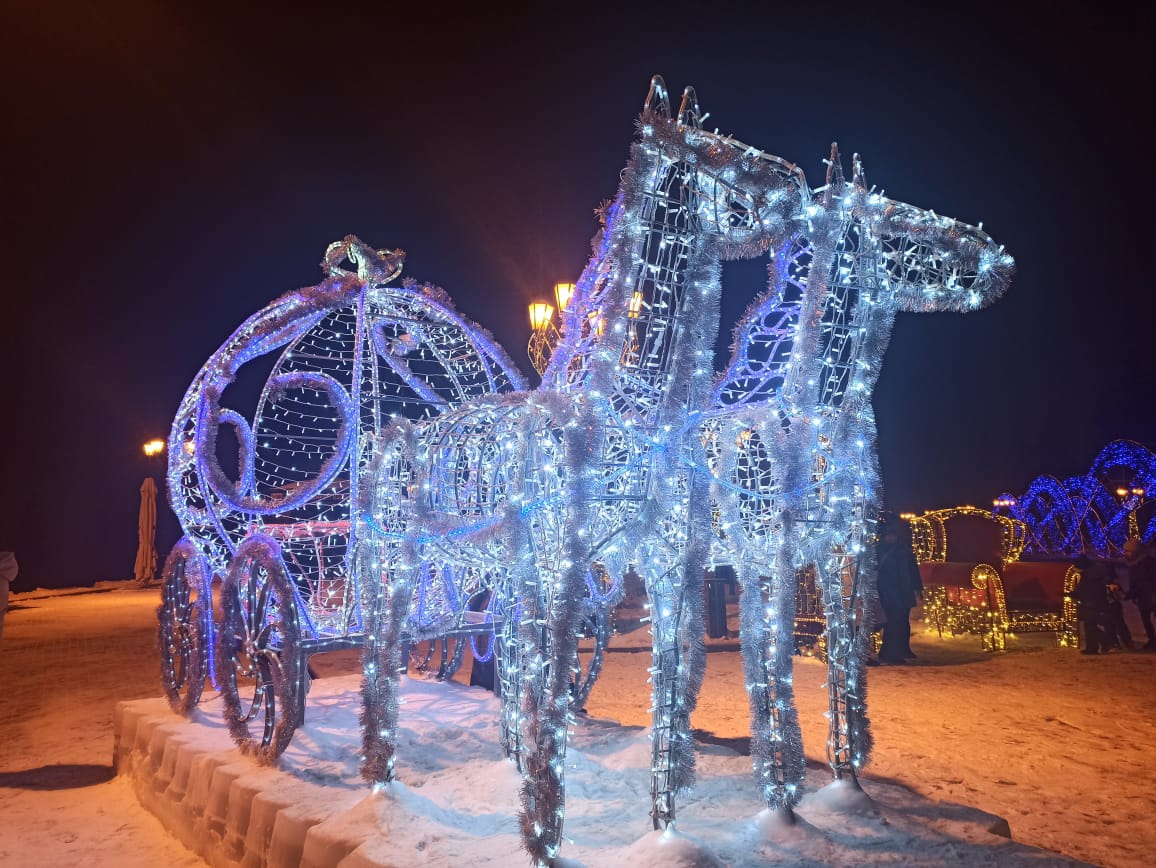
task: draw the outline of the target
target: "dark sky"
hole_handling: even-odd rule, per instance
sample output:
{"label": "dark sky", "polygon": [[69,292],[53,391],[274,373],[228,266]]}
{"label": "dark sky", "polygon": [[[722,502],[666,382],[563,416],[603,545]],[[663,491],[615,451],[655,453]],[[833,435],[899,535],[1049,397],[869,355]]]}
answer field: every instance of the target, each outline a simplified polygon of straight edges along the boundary
{"label": "dark sky", "polygon": [[[831,140],[863,155],[869,180],[896,198],[983,226],[1017,258],[1018,274],[1006,298],[981,313],[900,316],[875,396],[887,503],[898,510],[988,502],[1001,491],[1022,492],[1037,473],[1079,474],[1109,440],[1127,436],[1156,446],[1152,279],[1144,263],[1152,237],[1153,17],[1109,4],[1023,8],[957,4],[958,13],[820,3],[762,4],[485,7],[455,18],[450,4],[315,4],[313,13],[208,3],[8,3],[0,21],[5,125],[3,367],[8,397],[0,417],[0,547],[14,547],[25,568],[22,587],[131,575],[144,439],[165,435],[179,400],[200,365],[244,318],[284,291],[318,282],[323,248],[348,233],[408,252],[406,274],[445,286],[465,313],[488,326],[527,371],[525,304],[582,269],[596,225],[592,209],[614,193],[651,74],[662,73],[674,93],[693,83],[711,126],[802,165],[815,185]],[[762,265],[727,267],[723,326],[728,328],[762,284]],[[160,528],[162,550],[176,539],[172,517]]]}

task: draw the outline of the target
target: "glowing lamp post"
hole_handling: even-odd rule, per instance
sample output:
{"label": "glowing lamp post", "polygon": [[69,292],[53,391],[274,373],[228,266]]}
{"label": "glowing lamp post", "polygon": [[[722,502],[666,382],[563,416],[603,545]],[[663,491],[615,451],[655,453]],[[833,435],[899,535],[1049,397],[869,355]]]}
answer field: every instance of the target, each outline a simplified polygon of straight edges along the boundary
{"label": "glowing lamp post", "polygon": [[[156,482],[152,475],[147,475],[140,488],[141,499],[138,520],[138,548],[134,568],[134,576],[139,585],[146,586],[155,579],[158,559],[155,545],[156,525],[156,503],[157,489]],[[160,439],[153,439],[143,444],[142,450],[151,465],[159,460],[165,449],[165,442]]]}
{"label": "glowing lamp post", "polygon": [[[547,302],[534,302],[529,305],[528,312],[532,331],[527,349],[532,365],[539,376],[545,371],[553,351],[560,338],[560,334],[554,318],[555,308]],[[563,311],[573,295],[574,284],[558,283],[555,287],[555,294],[559,307],[559,312]]]}
{"label": "glowing lamp post", "polygon": [[1145,488],[1133,485],[1134,486],[1120,486],[1116,488],[1115,493],[1121,504],[1122,508],[1126,509],[1128,513],[1128,526],[1127,535],[1129,540],[1137,539],[1141,536],[1137,511],[1144,505],[1146,492]]}

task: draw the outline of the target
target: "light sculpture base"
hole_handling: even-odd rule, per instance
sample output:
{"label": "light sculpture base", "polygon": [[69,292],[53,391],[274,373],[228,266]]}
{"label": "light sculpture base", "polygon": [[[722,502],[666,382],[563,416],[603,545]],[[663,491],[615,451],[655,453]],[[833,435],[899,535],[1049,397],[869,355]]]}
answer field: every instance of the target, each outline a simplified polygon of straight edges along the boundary
{"label": "light sculpture base", "polygon": [[[516,799],[519,777],[496,743],[498,701],[486,691],[413,678],[405,681],[407,751],[405,781],[371,792],[358,781],[358,678],[342,675],[315,680],[310,695],[310,716],[277,767],[259,767],[237,754],[223,726],[219,701],[204,701],[189,721],[174,714],[163,698],[118,703],[115,718],[117,773],[133,787],[141,803],[177,838],[211,864],[293,866],[432,864],[517,865],[525,862],[515,822],[506,807]],[[747,756],[716,746],[700,757],[696,808],[680,817],[676,830],[652,832],[646,816],[630,810],[649,777],[649,752],[644,730],[594,718],[579,729],[570,753],[572,788],[567,828],[567,858],[585,865],[654,863],[658,855],[694,853],[696,864],[761,865],[782,861],[821,864],[893,863],[903,853],[914,861],[1005,864],[1047,855],[991,832],[1008,827],[1002,818],[954,803],[929,801],[899,786],[871,780],[872,813],[842,814],[821,798],[825,772],[811,769],[808,789],[817,790],[799,805],[796,824],[785,829],[760,812]]]}

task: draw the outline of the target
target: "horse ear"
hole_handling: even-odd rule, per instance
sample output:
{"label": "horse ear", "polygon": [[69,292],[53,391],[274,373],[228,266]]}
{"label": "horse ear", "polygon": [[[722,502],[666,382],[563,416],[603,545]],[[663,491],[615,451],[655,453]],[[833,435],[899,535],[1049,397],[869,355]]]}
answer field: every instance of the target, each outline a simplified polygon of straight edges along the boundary
{"label": "horse ear", "polygon": [[826,178],[826,183],[829,189],[833,185],[841,185],[845,182],[840,154],[837,142],[832,142],[830,153],[830,157],[824,161],[827,167]]}
{"label": "horse ear", "polygon": [[678,114],[678,123],[683,126],[691,127],[696,129],[701,128],[701,115],[695,90],[692,86],[687,86],[684,90]]}
{"label": "horse ear", "polygon": [[644,114],[648,112],[654,113],[665,119],[670,119],[671,115],[668,91],[662,76],[657,74],[652,77],[649,91],[645,101],[643,110]]}
{"label": "horse ear", "polygon": [[859,153],[853,154],[853,183],[857,188],[865,190],[867,187],[864,168]]}

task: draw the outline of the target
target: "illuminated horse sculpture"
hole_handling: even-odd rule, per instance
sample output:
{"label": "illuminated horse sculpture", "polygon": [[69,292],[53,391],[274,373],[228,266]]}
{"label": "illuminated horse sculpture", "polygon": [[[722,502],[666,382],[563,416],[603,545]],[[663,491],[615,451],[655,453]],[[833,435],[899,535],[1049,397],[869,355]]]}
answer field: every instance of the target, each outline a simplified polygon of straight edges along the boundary
{"label": "illuminated horse sculpture", "polygon": [[867,188],[857,154],[851,183],[844,180],[837,148],[832,146],[825,187],[815,191],[798,214],[797,235],[775,253],[771,290],[754,303],[737,327],[733,361],[717,387],[706,427],[719,535],[717,556],[736,565],[743,590],[740,615],[745,677],[752,713],[752,750],[757,781],[770,808],[789,821],[804,777],[803,752],[791,681],[796,579],[799,570],[813,566],[825,613],[830,725],[827,755],[837,783],[857,789],[856,775],[872,749],[865,698],[869,603],[875,592],[875,564],[869,538],[882,503],[871,397],[897,312],[976,310],[1002,295],[1010,280],[1015,263],[983,230],[884,198]]}
{"label": "illuminated horse sculpture", "polygon": [[566,314],[564,337],[538,390],[476,399],[423,423],[400,421],[379,440],[374,470],[362,495],[363,519],[369,527],[359,560],[368,635],[365,648],[364,775],[376,784],[394,780],[401,638],[413,589],[424,563],[455,563],[483,578],[495,592],[503,618],[499,671],[503,684],[503,738],[523,773],[521,822],[524,845],[538,863],[555,859],[561,842],[564,799],[563,769],[579,623],[591,563],[602,563],[614,574],[635,560],[653,600],[656,707],[655,766],[656,823],[667,820],[665,800],[688,780],[690,740],[682,735],[689,712],[677,697],[693,694],[694,631],[676,618],[690,589],[685,577],[701,576],[709,550],[708,480],[688,472],[684,454],[702,454],[697,421],[710,402],[713,345],[718,331],[719,260],[760,254],[785,241],[806,194],[805,178],[788,163],[699,128],[693,93],[688,87],[677,119],[671,119],[664,85],[655,78],[641,120],[640,133],[603,231]]}

